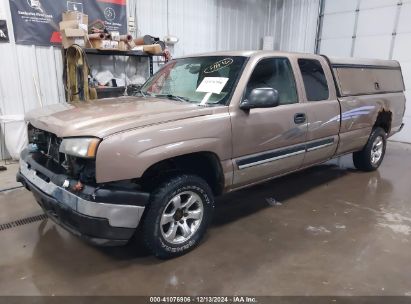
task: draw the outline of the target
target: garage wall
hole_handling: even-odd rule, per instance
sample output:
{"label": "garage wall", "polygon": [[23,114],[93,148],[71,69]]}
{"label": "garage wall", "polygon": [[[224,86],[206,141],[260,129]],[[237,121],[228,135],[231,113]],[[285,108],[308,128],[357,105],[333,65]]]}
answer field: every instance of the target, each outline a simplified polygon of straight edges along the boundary
{"label": "garage wall", "polygon": [[[10,43],[0,43],[1,64],[0,73],[0,115],[17,115],[21,116],[26,112],[32,109],[40,106],[36,91],[36,84],[38,89],[38,93],[44,106],[64,101],[64,91],[62,81],[62,67],[61,52],[60,48],[52,47],[43,47],[20,45],[14,43],[13,29],[8,0],[0,0],[0,18],[7,20],[10,38]],[[24,125],[21,121],[15,123],[9,122],[1,125],[1,144],[0,155],[2,159],[7,158],[9,155],[4,146],[4,141],[10,142],[15,142],[17,136],[22,133],[16,131],[20,131]]]}
{"label": "garage wall", "polygon": [[402,66],[406,88],[407,106],[404,120],[405,124],[404,130],[391,139],[411,143],[411,51],[411,0],[339,0],[325,0],[324,13],[319,52],[330,56],[349,57],[363,57],[398,60]]}
{"label": "garage wall", "polygon": [[253,0],[249,1],[245,0],[219,0],[215,2],[216,4],[216,15],[217,17],[215,37],[217,38],[216,43],[216,50],[241,50],[262,49],[262,37],[267,34],[268,10],[270,1],[265,1]]}
{"label": "garage wall", "polygon": [[0,1],[0,18],[7,18],[10,38],[10,43],[0,43],[1,64],[2,63],[0,75],[0,105],[2,114],[20,114],[40,105],[36,96],[36,90],[35,83],[37,84],[38,90],[44,105],[52,104],[64,100],[64,91],[62,85],[62,72],[61,49],[56,47],[44,47],[21,45],[14,44],[13,26],[11,20],[9,5],[9,1]]}
{"label": "garage wall", "polygon": [[[181,38],[172,51],[174,56],[180,56],[202,52],[221,50],[261,49],[263,36],[270,35],[274,36],[276,50],[313,52],[319,0],[169,0],[168,10],[167,14],[167,0],[127,0],[129,16],[134,16],[138,33],[164,37],[167,33],[167,16],[169,17],[169,33]],[[0,71],[0,115],[16,114],[22,116],[25,112],[40,106],[38,94],[44,106],[64,101],[64,90],[62,82],[61,48],[18,45],[14,43],[13,31],[8,0],[0,0],[0,18],[7,19],[11,43],[0,43],[0,52],[2,65]],[[6,124],[6,142],[16,138],[16,124]],[[7,157],[7,153],[0,157]]]}
{"label": "garage wall", "polygon": [[274,48],[278,50],[313,53],[315,46],[315,38],[316,34],[319,9],[319,0],[276,0],[271,2],[268,10],[270,11],[268,23],[269,24],[268,35],[274,36]]}
{"label": "garage wall", "polygon": [[[181,40],[174,46],[172,52],[174,56],[179,56],[204,51],[212,51],[216,49],[216,1],[212,0],[193,1],[187,0],[174,0],[169,2],[169,33],[177,37]],[[143,35],[148,34],[162,38],[167,34],[167,1],[163,0],[153,0],[149,1],[139,0],[128,0],[129,15],[135,18],[137,31],[137,35]]]}
{"label": "garage wall", "polygon": [[[181,39],[175,46],[173,52],[176,57],[194,53],[221,50],[246,50],[262,48],[262,38],[267,35],[274,36],[275,43],[274,50],[309,52],[314,51],[316,29],[318,14],[319,0],[169,0],[169,33]],[[164,37],[167,33],[167,0],[128,0],[129,14],[135,17],[139,34],[150,33],[155,36]]]}

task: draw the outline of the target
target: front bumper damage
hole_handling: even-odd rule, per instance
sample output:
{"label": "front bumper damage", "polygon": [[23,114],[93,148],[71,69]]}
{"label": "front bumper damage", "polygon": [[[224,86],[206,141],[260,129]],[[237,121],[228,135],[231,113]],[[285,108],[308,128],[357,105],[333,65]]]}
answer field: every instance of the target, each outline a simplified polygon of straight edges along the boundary
{"label": "front bumper damage", "polygon": [[48,216],[58,224],[74,234],[96,245],[113,246],[126,244],[133,235],[140,221],[150,194],[144,192],[120,188],[106,187],[95,187],[86,185],[83,190],[75,193],[66,185],[76,183],[57,170],[53,170],[52,160],[45,160],[41,155],[30,153],[26,150],[21,153],[20,170],[17,174],[17,181],[22,183],[27,189],[31,191],[39,204]]}

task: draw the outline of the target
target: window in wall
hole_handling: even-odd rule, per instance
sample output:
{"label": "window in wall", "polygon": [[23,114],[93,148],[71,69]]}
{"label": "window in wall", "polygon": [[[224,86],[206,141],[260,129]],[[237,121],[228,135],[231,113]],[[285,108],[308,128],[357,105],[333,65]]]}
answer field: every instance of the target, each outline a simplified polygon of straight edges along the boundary
{"label": "window in wall", "polygon": [[255,68],[247,85],[246,94],[247,99],[251,91],[256,88],[272,88],[278,91],[279,95],[279,105],[297,103],[298,101],[296,86],[294,77],[290,62],[287,58],[268,58],[260,61]]}
{"label": "window in wall", "polygon": [[315,101],[328,100],[329,96],[328,84],[321,64],[318,60],[304,59],[299,59],[298,61],[299,67],[301,71],[304,83],[307,99],[309,101]]}

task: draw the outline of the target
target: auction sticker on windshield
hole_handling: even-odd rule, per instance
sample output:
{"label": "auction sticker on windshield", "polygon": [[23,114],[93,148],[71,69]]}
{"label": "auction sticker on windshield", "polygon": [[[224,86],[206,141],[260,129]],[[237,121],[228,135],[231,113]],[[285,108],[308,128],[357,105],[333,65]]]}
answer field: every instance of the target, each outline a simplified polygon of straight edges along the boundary
{"label": "auction sticker on windshield", "polygon": [[233,63],[233,59],[231,58],[226,58],[214,63],[206,68],[204,71],[204,73],[212,73],[220,70],[232,64]]}
{"label": "auction sticker on windshield", "polygon": [[205,77],[200,84],[196,90],[197,92],[201,92],[210,93],[220,94],[223,89],[229,78],[221,77]]}

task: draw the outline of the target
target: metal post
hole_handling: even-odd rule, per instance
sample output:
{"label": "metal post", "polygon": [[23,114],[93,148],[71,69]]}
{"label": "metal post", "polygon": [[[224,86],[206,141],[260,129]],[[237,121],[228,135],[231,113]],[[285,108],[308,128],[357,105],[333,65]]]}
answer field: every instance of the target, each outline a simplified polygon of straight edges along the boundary
{"label": "metal post", "polygon": [[153,74],[153,56],[149,56],[149,60],[150,64],[149,63],[150,67],[150,76],[154,75]]}
{"label": "metal post", "polygon": [[356,13],[355,17],[354,30],[353,29],[352,43],[350,55],[352,57],[354,56],[355,46],[357,36],[357,32],[359,16],[361,0],[358,0],[357,7],[355,13]]}
{"label": "metal post", "polygon": [[403,4],[402,0],[399,0],[397,4],[397,9],[396,14],[394,27],[393,29],[391,43],[390,48],[389,59],[393,59],[393,55],[395,44],[397,33],[400,15]]}
{"label": "metal post", "polygon": [[319,3],[319,10],[317,22],[316,36],[315,45],[315,52],[317,55],[320,51],[321,43],[322,31],[324,15],[325,1],[326,0],[320,0]]}

